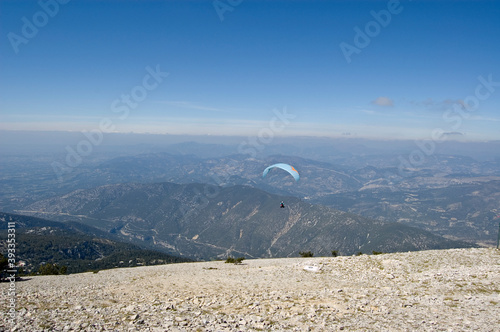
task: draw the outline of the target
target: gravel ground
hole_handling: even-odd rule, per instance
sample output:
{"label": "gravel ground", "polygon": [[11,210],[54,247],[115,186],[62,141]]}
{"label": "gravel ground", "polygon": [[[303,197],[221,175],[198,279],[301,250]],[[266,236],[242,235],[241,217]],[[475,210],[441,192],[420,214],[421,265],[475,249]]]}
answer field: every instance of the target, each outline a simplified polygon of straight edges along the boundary
{"label": "gravel ground", "polygon": [[0,329],[22,331],[337,331],[500,331],[500,251],[493,249],[455,249],[361,256],[245,260],[241,266],[222,262],[185,263],[148,267],[126,268],[62,276],[40,276],[16,283],[16,324],[11,325],[5,314],[8,310],[8,283],[0,284],[2,293]]}

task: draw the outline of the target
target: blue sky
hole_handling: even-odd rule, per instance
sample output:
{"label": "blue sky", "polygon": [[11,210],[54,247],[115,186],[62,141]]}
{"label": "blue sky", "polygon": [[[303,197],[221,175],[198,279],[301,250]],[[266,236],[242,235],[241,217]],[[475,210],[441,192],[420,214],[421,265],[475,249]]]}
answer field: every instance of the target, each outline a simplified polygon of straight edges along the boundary
{"label": "blue sky", "polygon": [[[104,131],[150,133],[233,135],[257,135],[261,134],[404,139],[429,139],[438,133],[461,140],[500,140],[500,1],[266,1],[236,0],[196,1],[82,1],[75,0],[1,1],[0,5],[0,129],[17,130]],[[285,121],[276,114],[286,114]]]}

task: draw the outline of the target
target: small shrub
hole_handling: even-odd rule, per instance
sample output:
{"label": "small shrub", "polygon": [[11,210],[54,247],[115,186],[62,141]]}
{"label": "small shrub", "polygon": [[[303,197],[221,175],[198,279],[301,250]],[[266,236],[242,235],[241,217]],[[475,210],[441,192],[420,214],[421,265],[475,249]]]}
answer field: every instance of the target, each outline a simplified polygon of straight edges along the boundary
{"label": "small shrub", "polygon": [[245,259],[244,257],[234,258],[230,256],[226,259],[225,263],[232,263],[237,265],[243,263],[241,262]]}
{"label": "small shrub", "polygon": [[337,257],[338,255],[338,251],[336,250],[332,250],[331,253],[333,257]]}
{"label": "small shrub", "polygon": [[300,251],[302,252],[299,252],[299,255],[302,257],[313,257],[314,254],[310,251],[304,252]]}
{"label": "small shrub", "polygon": [[356,253],[356,256],[359,256],[364,254],[360,251]]}
{"label": "small shrub", "polygon": [[384,252],[374,251],[372,251],[373,256],[374,255],[377,255],[384,254]]}

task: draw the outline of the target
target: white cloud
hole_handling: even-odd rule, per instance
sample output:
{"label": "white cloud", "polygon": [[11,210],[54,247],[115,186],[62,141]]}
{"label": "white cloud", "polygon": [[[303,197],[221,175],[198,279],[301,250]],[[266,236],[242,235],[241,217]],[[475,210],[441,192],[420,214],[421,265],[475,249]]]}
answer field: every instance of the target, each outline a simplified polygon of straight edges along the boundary
{"label": "white cloud", "polygon": [[371,103],[379,106],[390,107],[394,106],[393,101],[393,100],[387,97],[382,97],[384,96],[380,97],[379,97],[372,101]]}

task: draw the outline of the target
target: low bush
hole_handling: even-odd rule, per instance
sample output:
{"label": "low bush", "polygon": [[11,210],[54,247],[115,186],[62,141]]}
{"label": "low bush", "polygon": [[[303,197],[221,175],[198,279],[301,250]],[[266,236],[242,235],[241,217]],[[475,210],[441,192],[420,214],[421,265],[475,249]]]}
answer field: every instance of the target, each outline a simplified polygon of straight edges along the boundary
{"label": "low bush", "polygon": [[225,263],[232,263],[237,265],[243,263],[241,262],[245,259],[244,257],[234,258],[230,256],[226,259]]}
{"label": "low bush", "polygon": [[302,257],[313,257],[314,254],[310,251],[304,252],[300,251],[302,252],[299,252],[299,255]]}

